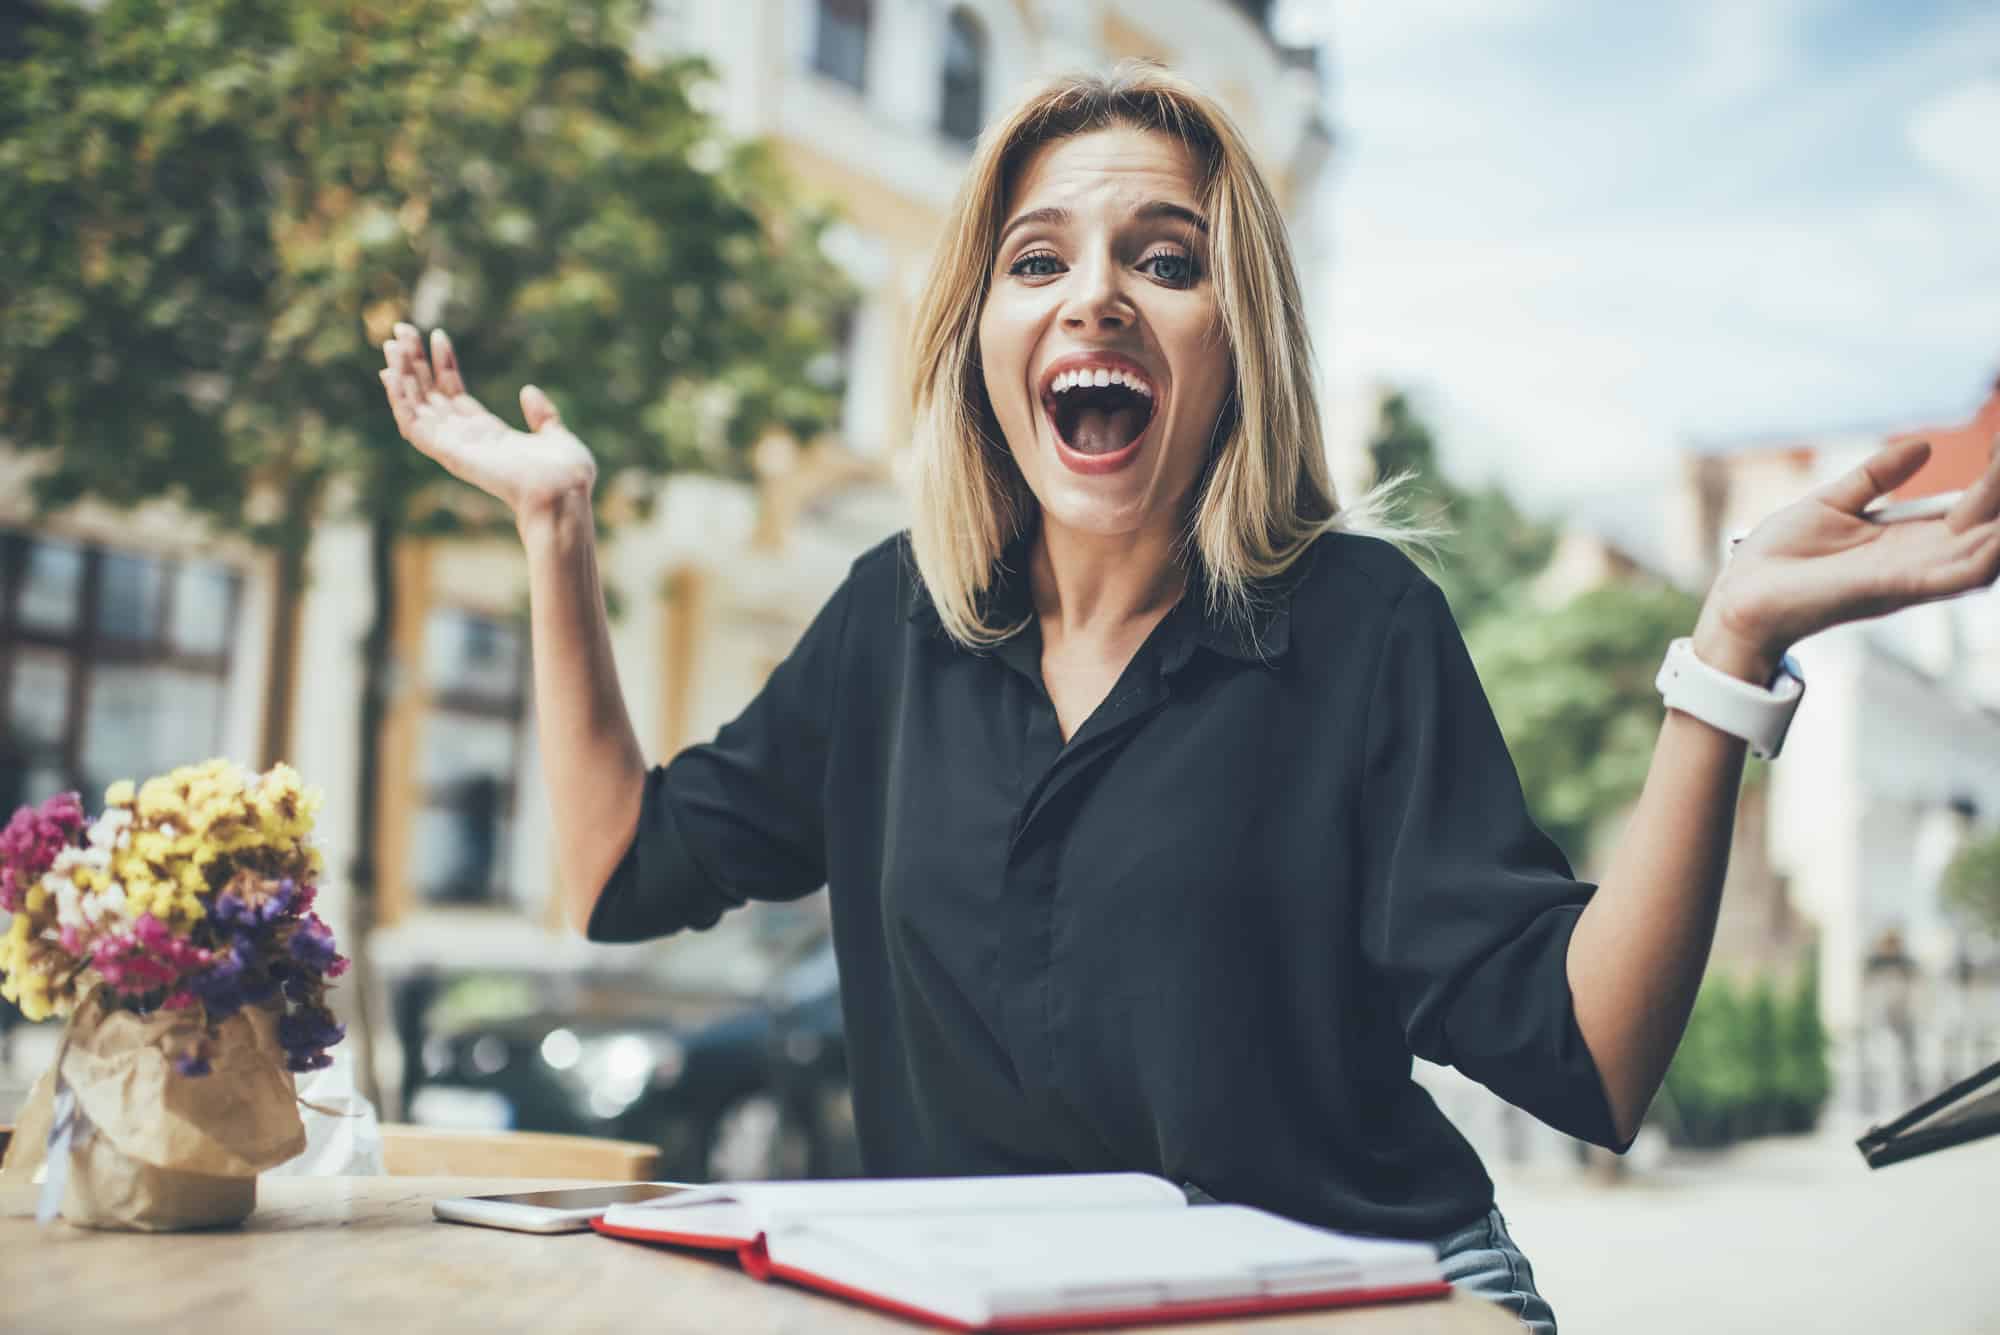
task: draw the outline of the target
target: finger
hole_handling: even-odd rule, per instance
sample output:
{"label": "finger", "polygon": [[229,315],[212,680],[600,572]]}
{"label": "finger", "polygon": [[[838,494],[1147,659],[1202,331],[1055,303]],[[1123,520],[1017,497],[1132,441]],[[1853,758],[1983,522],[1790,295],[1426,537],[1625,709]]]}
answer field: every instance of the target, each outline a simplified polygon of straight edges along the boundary
{"label": "finger", "polygon": [[383,384],[390,408],[399,430],[406,438],[410,437],[413,425],[411,412],[401,392],[400,377],[396,371],[386,368],[378,374]]}
{"label": "finger", "polygon": [[2000,516],[2000,438],[1995,439],[1985,471],[1946,516],[1947,525],[1954,532],[1966,531]]}
{"label": "finger", "polygon": [[418,390],[417,397],[420,401],[428,395],[433,387],[433,380],[429,360],[425,354],[419,333],[413,325],[398,322],[395,327],[395,332],[409,364],[408,369],[416,377]]}
{"label": "finger", "polygon": [[455,397],[467,393],[453,345],[445,331],[441,327],[433,330],[431,342],[438,386],[445,394]]}
{"label": "finger", "polygon": [[1931,449],[1928,441],[1914,440],[1885,447],[1848,473],[1817,491],[1816,498],[1847,513],[1858,514],[1872,501],[1912,478],[1930,456]]}
{"label": "finger", "polygon": [[520,400],[526,422],[531,431],[540,431],[543,427],[560,421],[559,415],[552,401],[535,385],[525,385],[520,392]]}
{"label": "finger", "polygon": [[1982,540],[1964,545],[1963,550],[1927,569],[1919,581],[1917,591],[1925,602],[1953,597],[1972,590],[1993,585],[2000,574],[2000,532],[1985,534]]}

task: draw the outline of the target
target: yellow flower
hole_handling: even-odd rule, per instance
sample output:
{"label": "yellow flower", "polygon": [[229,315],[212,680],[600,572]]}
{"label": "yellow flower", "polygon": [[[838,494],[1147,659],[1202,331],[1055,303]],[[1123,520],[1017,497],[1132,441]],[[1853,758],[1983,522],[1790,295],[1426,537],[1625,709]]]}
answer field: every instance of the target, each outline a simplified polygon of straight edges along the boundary
{"label": "yellow flower", "polygon": [[104,800],[107,807],[130,807],[135,799],[135,786],[132,780],[124,779],[112,783],[107,787]]}

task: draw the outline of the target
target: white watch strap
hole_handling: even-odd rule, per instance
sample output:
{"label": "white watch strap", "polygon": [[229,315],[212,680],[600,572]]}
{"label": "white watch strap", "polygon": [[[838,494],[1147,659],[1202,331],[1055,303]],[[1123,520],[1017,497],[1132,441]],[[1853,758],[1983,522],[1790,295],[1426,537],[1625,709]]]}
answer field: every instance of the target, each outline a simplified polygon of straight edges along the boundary
{"label": "white watch strap", "polygon": [[1655,683],[1668,707],[1682,711],[1726,733],[1747,740],[1754,755],[1764,759],[1774,758],[1779,752],[1804,690],[1804,683],[1788,660],[1771,689],[1762,688],[1705,664],[1694,654],[1691,638],[1683,637],[1671,642]]}

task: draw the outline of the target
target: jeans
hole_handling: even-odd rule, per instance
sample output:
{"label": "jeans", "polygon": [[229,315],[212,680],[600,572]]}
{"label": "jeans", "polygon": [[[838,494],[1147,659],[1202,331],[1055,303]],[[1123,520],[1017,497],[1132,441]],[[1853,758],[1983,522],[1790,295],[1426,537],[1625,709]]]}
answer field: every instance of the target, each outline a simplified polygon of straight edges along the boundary
{"label": "jeans", "polygon": [[1537,1335],[1556,1335],[1555,1317],[1549,1304],[1537,1293],[1531,1265],[1509,1236],[1502,1213],[1496,1207],[1465,1225],[1432,1241],[1438,1250],[1445,1277],[1457,1289],[1495,1301]]}

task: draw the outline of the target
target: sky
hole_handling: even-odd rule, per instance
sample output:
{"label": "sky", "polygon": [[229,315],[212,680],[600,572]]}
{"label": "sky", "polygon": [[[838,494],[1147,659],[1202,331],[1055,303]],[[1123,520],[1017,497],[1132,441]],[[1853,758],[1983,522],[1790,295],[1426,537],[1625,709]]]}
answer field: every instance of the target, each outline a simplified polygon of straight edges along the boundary
{"label": "sky", "polygon": [[1689,446],[1963,420],[2000,373],[2000,5],[1990,0],[1680,0],[1663,6],[1580,0],[1292,0],[1280,10],[1280,32],[1324,45],[1335,153],[1327,174],[1332,328],[1322,332],[1336,436],[1363,438],[1379,384],[1408,388],[1438,432],[1445,469],[1467,483],[1497,479],[1533,510],[1558,511],[1566,500],[1644,488],[1668,476]]}

